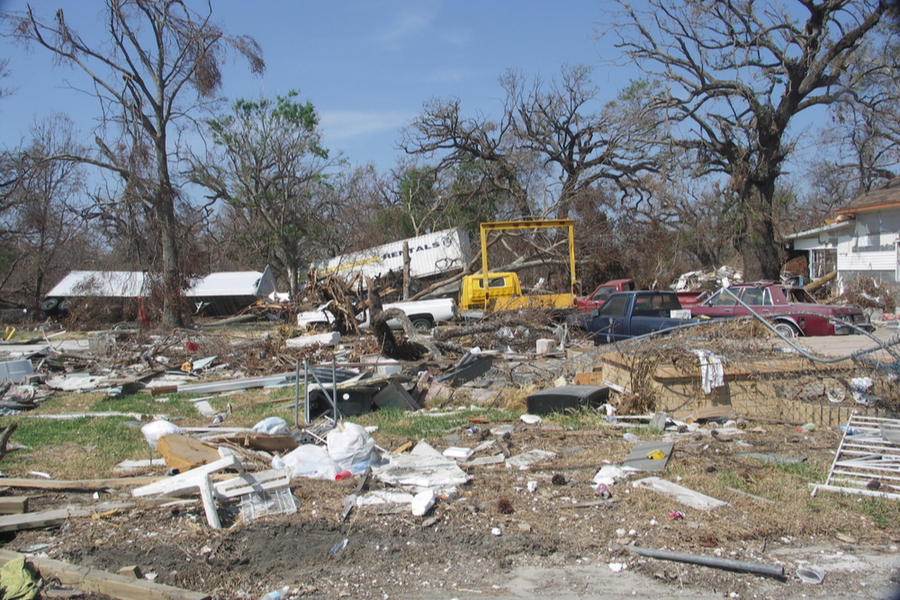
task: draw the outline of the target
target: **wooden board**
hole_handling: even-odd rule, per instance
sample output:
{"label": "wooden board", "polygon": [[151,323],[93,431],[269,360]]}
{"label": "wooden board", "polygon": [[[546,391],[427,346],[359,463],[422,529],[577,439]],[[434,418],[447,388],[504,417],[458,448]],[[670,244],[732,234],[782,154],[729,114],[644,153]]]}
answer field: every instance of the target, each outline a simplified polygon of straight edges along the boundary
{"label": "wooden board", "polygon": [[6,515],[11,514],[18,514],[27,512],[28,508],[28,496],[4,496],[0,498],[0,514]]}
{"label": "wooden board", "polygon": [[88,517],[94,514],[99,514],[107,511],[132,507],[137,504],[133,503],[103,503],[91,506],[71,507],[38,512],[9,515],[0,517],[0,532],[15,531],[59,526],[73,518]]}
{"label": "wooden board", "polygon": [[197,467],[217,461],[221,458],[216,448],[206,444],[197,439],[187,435],[169,434],[159,438],[156,449],[164,458],[168,467],[177,469],[181,474]]}
{"label": "wooden board", "polygon": [[[210,600],[209,595],[151,582],[104,571],[76,565],[46,558],[28,557],[27,561],[34,565],[40,572],[44,579],[56,578],[61,584],[71,586],[87,592],[95,592],[123,600]],[[0,563],[4,564],[18,557],[17,553],[0,549]]]}
{"label": "wooden board", "polygon": [[60,480],[29,478],[0,478],[0,484],[5,487],[42,489],[47,490],[75,490],[96,491],[111,488],[146,485],[166,478],[155,476],[131,477],[89,480]]}

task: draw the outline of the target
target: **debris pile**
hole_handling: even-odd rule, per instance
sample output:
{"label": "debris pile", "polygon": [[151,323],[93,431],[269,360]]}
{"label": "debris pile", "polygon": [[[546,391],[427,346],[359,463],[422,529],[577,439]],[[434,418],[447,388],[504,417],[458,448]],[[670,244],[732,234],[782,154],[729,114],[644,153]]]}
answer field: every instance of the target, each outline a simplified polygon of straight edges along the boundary
{"label": "debris pile", "polygon": [[[46,576],[61,564],[90,565],[93,581],[119,582],[114,573],[126,569],[135,584],[161,586],[174,598],[208,591],[219,598],[253,598],[288,585],[289,596],[403,595],[411,586],[501,594],[525,568],[602,564],[612,577],[633,571],[646,575],[663,598],[669,585],[715,588],[742,596],[797,597],[805,581],[824,568],[820,586],[858,581],[810,548],[853,533],[853,544],[889,544],[900,507],[861,508],[832,493],[809,498],[808,483],[832,487],[837,479],[825,475],[837,448],[846,447],[848,467],[864,473],[852,487],[891,500],[898,483],[884,470],[893,450],[860,460],[849,455],[855,444],[893,446],[899,426],[885,416],[867,416],[863,438],[837,427],[815,421],[830,410],[896,412],[897,382],[880,363],[849,360],[822,368],[754,321],[719,322],[666,336],[596,348],[543,313],[524,311],[436,329],[430,335],[406,330],[397,341],[419,337],[433,347],[414,362],[386,358],[378,335],[345,336],[336,345],[291,346],[299,333],[293,326],[231,332],[186,329],[167,336],[111,331],[91,336],[91,347],[75,353],[56,340],[25,358],[48,383],[30,382],[37,395],[53,389],[52,405],[38,400],[4,439],[14,443],[34,412],[45,418],[71,400],[80,409],[56,411],[61,418],[137,420],[147,444],[117,466],[130,474],[102,479],[54,479],[51,473],[5,478],[8,490],[39,490],[24,502],[0,495],[20,512],[0,518],[0,531],[16,532],[10,550],[46,554],[29,560]],[[173,413],[150,421],[142,414],[108,411],[122,397]],[[815,407],[807,419],[761,412],[796,405]],[[35,470],[12,445],[15,475]],[[774,588],[732,572],[764,575]],[[196,413],[186,417],[173,407],[183,401]],[[7,372],[26,377],[16,365],[6,364]],[[862,526],[861,515],[884,525]],[[572,574],[574,590],[588,584]],[[112,582],[91,589],[109,593]]]}

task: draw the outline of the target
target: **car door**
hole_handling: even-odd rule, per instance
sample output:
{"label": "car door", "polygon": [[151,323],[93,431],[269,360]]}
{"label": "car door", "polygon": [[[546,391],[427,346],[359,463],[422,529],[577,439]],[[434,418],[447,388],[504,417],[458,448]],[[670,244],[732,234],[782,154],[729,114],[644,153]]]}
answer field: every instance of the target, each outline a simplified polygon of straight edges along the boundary
{"label": "car door", "polygon": [[589,322],[588,331],[592,333],[596,343],[610,343],[628,337],[628,329],[624,319],[628,312],[631,298],[627,295],[613,295],[606,301],[602,307],[596,310],[594,318]]}

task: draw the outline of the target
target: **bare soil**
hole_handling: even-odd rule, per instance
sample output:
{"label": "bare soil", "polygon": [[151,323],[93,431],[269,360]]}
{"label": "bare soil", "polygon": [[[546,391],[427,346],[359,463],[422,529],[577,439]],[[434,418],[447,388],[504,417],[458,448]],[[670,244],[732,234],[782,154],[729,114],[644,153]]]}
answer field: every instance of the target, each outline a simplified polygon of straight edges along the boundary
{"label": "bare soil", "polygon": [[[207,593],[216,600],[253,598],[288,585],[293,598],[582,598],[785,598],[890,597],[889,587],[898,580],[896,568],[900,538],[897,503],[826,494],[811,499],[807,486],[810,471],[827,472],[840,437],[833,431],[798,432],[793,425],[748,422],[742,433],[714,436],[709,425],[702,431],[680,435],[663,477],[730,503],[709,513],[684,506],[670,498],[630,486],[632,481],[648,474],[636,474],[613,486],[614,501],[601,504],[590,481],[603,463],[621,463],[631,450],[620,428],[580,431],[518,423],[508,443],[512,454],[536,448],[557,452],[558,459],[524,472],[500,465],[466,468],[473,480],[422,518],[413,517],[408,506],[391,509],[355,508],[346,522],[340,522],[343,498],[354,491],[358,481],[293,480],[292,489],[299,512],[241,523],[237,505],[219,505],[224,530],[211,530],[199,504],[126,510],[89,519],[73,519],[61,528],[23,532],[4,546],[113,572],[126,565],[136,565],[153,581]],[[638,557],[627,548],[634,545],[785,567],[785,580]],[[96,502],[90,494],[46,494],[35,499],[30,510]],[[777,453],[786,457],[806,457],[805,467],[780,467],[736,454],[749,451]],[[819,565],[827,574],[821,585],[804,584],[795,576],[798,566]],[[440,450],[450,445],[476,446],[479,436],[465,437],[459,443],[440,438],[428,440]],[[775,501],[772,505],[726,490],[732,486]],[[100,501],[127,501],[127,492],[100,493]],[[377,443],[390,449],[398,441],[381,439],[374,433]],[[671,511],[682,511],[684,519],[669,518]],[[528,491],[528,481],[538,482],[535,492]],[[658,439],[641,429],[642,439]],[[368,489],[384,487],[374,480]],[[333,551],[346,538],[346,547]]]}

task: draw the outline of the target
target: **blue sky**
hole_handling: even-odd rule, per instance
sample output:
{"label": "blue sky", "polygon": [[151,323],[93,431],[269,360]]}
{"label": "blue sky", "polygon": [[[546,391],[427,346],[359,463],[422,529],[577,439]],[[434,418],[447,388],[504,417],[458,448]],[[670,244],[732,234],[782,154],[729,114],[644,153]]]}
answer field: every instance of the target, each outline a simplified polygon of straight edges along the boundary
{"label": "blue sky", "polygon": [[[609,100],[638,72],[605,67],[600,60],[615,58],[615,50],[596,39],[596,31],[616,5],[608,0],[568,0],[563,3],[533,0],[504,1],[442,0],[406,1],[395,0],[293,1],[250,2],[233,0],[213,0],[214,20],[230,33],[252,35],[262,47],[267,65],[264,77],[252,77],[242,62],[227,65],[223,95],[229,99],[271,97],[296,89],[319,110],[326,148],[340,151],[353,164],[373,163],[383,171],[394,166],[400,153],[396,148],[400,130],[421,112],[424,103],[433,98],[459,97],[465,114],[499,117],[503,93],[497,79],[506,68],[517,69],[529,77],[553,78],[563,65],[587,64],[596,66],[595,80]],[[9,59],[10,77],[2,84],[15,93],[0,101],[0,143],[8,147],[27,137],[32,122],[58,111],[70,114],[86,141],[98,115],[97,101],[66,88],[65,81],[83,87],[87,78],[78,72],[52,65],[49,53],[37,48],[28,53],[7,39],[0,39],[0,55]],[[68,19],[86,41],[102,39],[101,2],[90,0],[72,5],[61,0],[32,0],[30,4],[39,16],[49,20],[61,5]],[[27,6],[23,0],[0,0],[0,10],[18,12]]]}

